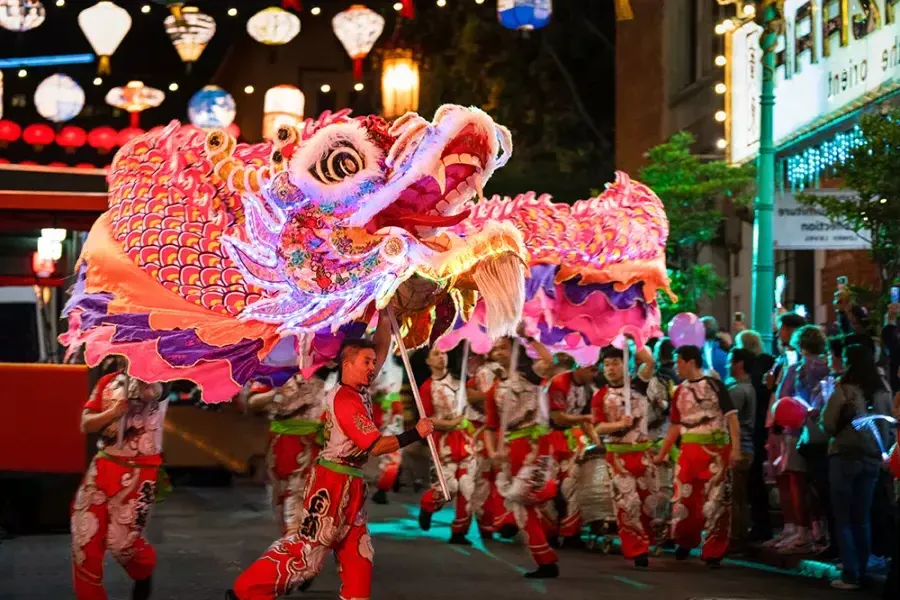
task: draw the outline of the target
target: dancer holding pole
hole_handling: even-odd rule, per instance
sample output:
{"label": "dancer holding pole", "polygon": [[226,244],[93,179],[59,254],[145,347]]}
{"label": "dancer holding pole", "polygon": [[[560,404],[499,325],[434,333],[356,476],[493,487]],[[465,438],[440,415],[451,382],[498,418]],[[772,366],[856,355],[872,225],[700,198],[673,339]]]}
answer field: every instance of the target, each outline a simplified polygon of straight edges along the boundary
{"label": "dancer holding pole", "polygon": [[[269,600],[285,594],[317,575],[328,550],[333,550],[339,563],[342,582],[341,598],[370,598],[374,554],[367,526],[364,508],[367,496],[362,468],[369,457],[384,455],[431,436],[433,425],[429,419],[420,419],[415,428],[394,436],[382,436],[373,422],[368,389],[383,365],[390,348],[390,325],[396,322],[382,311],[373,341],[358,339],[345,341],[339,357],[340,384],[328,399],[326,409],[326,444],[309,479],[304,513],[299,530],[276,541],[265,554],[239,576],[227,597],[233,600]],[[402,354],[409,369],[405,350],[401,344]]]}

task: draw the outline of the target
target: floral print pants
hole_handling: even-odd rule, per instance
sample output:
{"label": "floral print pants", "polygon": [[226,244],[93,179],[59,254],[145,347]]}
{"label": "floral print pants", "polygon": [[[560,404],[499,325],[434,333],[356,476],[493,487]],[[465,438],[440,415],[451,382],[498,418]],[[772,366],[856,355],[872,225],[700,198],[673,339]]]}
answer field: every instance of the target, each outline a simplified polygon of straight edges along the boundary
{"label": "floral print pants", "polygon": [[270,440],[268,459],[268,473],[273,513],[283,535],[296,531],[303,508],[304,492],[307,479],[320,450],[315,435],[299,435],[273,434]]}
{"label": "floral print pants", "polygon": [[271,600],[284,595],[317,575],[329,551],[334,553],[342,583],[340,595],[342,600],[366,600],[370,597],[374,552],[367,526],[365,507],[368,492],[362,478],[335,472],[319,464],[311,471],[304,509],[298,530],[276,541],[267,551],[239,576],[234,585],[234,591],[240,600]]}
{"label": "floral print pants", "polygon": [[[451,526],[452,534],[466,534],[471,524],[472,515],[469,505],[474,490],[476,473],[472,453],[472,437],[465,429],[443,432],[436,432],[434,436],[441,461],[441,466],[451,497],[451,501],[455,501],[455,516]],[[446,503],[435,473],[433,484],[421,497],[420,508],[424,511],[434,513]]]}
{"label": "floral print pants", "polygon": [[127,460],[132,467],[97,455],[91,463],[73,502],[71,519],[73,575],[75,596],[78,600],[106,600],[107,596],[103,584],[103,562],[107,549],[134,581],[146,580],[153,572],[156,562],[155,550],[143,536],[156,495],[156,482],[161,456],[156,455]]}
{"label": "floral print pants", "polygon": [[[672,527],[674,540],[680,548],[691,549],[703,544],[701,556],[705,560],[722,558],[726,553],[729,543],[731,524],[731,488],[729,462],[730,446],[722,446],[687,443],[682,445],[680,455],[676,465],[672,517]],[[702,534],[705,529],[708,534],[704,541]]]}
{"label": "floral print pants", "polygon": [[650,545],[654,543],[654,523],[660,501],[659,482],[655,466],[652,461],[651,451],[642,451],[619,453],[607,452],[606,459],[612,473],[613,495],[617,522],[623,556],[627,559],[633,559],[649,552]]}

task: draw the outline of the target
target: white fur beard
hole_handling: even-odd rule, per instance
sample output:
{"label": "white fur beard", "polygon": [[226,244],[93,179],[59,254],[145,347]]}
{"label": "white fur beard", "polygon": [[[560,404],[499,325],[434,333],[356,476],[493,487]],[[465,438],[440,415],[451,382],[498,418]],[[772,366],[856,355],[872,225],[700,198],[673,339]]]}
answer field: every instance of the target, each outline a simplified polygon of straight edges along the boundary
{"label": "white fur beard", "polygon": [[485,301],[487,334],[493,338],[515,335],[524,308],[525,294],[524,268],[519,257],[511,253],[503,253],[496,257],[479,262],[474,269],[473,277],[481,296]]}

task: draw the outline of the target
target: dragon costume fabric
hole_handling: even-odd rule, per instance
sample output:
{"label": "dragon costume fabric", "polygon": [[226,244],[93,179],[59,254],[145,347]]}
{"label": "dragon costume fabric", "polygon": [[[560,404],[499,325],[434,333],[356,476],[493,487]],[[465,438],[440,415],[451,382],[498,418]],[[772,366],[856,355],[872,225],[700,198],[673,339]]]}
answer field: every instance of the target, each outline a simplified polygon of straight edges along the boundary
{"label": "dragon costume fabric", "polygon": [[[659,309],[655,300],[659,289],[671,294],[664,256],[669,224],[662,203],[652,190],[618,171],[615,179],[599,196],[570,205],[554,203],[549,195],[530,192],[513,198],[496,196],[477,205],[472,216],[456,227],[460,235],[476,231],[487,222],[511,223],[522,233],[530,255],[530,275],[526,280],[526,299],[523,316],[526,333],[537,338],[553,352],[566,352],[582,364],[596,363],[600,349],[623,333],[630,334],[640,346],[653,336],[661,335]],[[458,320],[453,331],[440,339],[439,346],[447,351],[464,339],[469,339],[473,352],[484,353],[490,350],[492,339],[487,333],[485,307],[479,304],[468,321]]]}
{"label": "dragon costume fabric", "polygon": [[482,219],[463,228],[456,227],[471,214],[471,201],[496,169],[506,163],[512,151],[510,133],[478,109],[445,104],[430,122],[411,112],[391,123],[374,116],[352,118],[347,111],[326,114],[295,127],[280,127],[273,143],[241,145],[223,131],[207,132],[175,122],[134,139],[117,152],[109,173],[109,208],[92,227],[79,261],[77,282],[65,311],[70,329],[60,340],[72,350],[83,346],[86,363],[94,366],[109,354],[126,356],[130,375],[149,382],[188,379],[202,387],[206,402],[227,401],[250,379],[283,369],[286,343],[313,368],[334,358],[342,337],[362,334],[377,308],[392,305],[410,348],[434,341],[471,312],[478,297],[484,302],[484,324],[490,336],[513,332],[522,315],[526,253],[522,236],[512,223]]}

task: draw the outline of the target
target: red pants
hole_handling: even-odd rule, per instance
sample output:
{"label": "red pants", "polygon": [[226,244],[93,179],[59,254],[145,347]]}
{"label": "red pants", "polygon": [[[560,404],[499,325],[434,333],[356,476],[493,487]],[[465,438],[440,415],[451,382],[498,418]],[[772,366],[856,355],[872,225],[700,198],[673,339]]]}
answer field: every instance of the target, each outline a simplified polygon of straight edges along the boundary
{"label": "red pants", "polygon": [[708,533],[703,541],[702,556],[704,560],[722,558],[726,553],[729,541],[731,522],[730,474],[728,463],[731,447],[688,443],[682,445],[680,455],[676,465],[672,517],[673,538],[680,548],[693,549],[701,544],[703,529]]}
{"label": "red pants", "polygon": [[160,454],[127,460],[138,466],[124,466],[98,456],[91,463],[73,502],[71,520],[73,573],[75,596],[78,600],[107,600],[107,595],[103,586],[103,560],[107,549],[134,581],[146,580],[153,572],[156,562],[155,551],[142,535],[155,499],[158,468],[162,462]]}
{"label": "red pants", "polygon": [[[446,432],[434,432],[434,438],[441,461],[441,466],[452,500],[455,498],[455,517],[451,525],[451,531],[455,534],[466,534],[471,524],[471,514],[469,510],[469,503],[474,487],[474,473],[472,454],[472,439],[469,433],[463,429]],[[423,511],[432,513],[438,511],[446,502],[440,489],[439,483],[435,481],[430,489],[422,495],[420,506]]]}
{"label": "red pants", "polygon": [[482,533],[492,533],[494,529],[494,517],[502,503],[494,482],[495,476],[492,461],[488,458],[484,442],[484,429],[480,428],[473,437],[473,459],[471,467],[473,475],[473,489],[472,496],[469,502],[469,508],[471,513],[477,521],[479,529]]}
{"label": "red pants", "polygon": [[379,478],[377,482],[377,489],[385,492],[393,490],[396,484],[400,469],[402,458],[400,451],[382,455],[379,459]]}
{"label": "red pants", "polygon": [[[545,436],[544,441],[558,467],[558,481],[565,507],[565,513],[559,523],[559,535],[566,537],[579,536],[581,529],[582,521],[577,496],[579,485],[579,466],[575,460],[575,452],[570,446],[569,442],[570,438],[564,430],[555,430]],[[581,437],[581,428],[572,428],[572,435],[576,440]]]}
{"label": "red pants", "polygon": [[612,473],[613,493],[618,528],[623,556],[628,560],[648,553],[654,538],[654,520],[660,500],[657,472],[652,460],[652,453],[648,451],[621,453],[607,452],[606,459]]}
{"label": "red pants", "polygon": [[299,518],[302,511],[303,495],[308,475],[320,451],[315,434],[302,436],[282,434],[273,434],[270,439],[268,462],[268,472],[271,489],[271,498],[274,516],[284,535],[296,530],[299,525]]}
{"label": "red pants", "polygon": [[557,563],[557,556],[547,542],[547,531],[553,526],[540,507],[555,498],[558,489],[556,481],[549,478],[552,473],[552,456],[542,452],[544,446],[527,438],[521,438],[509,442],[508,452],[509,462],[509,472],[504,471],[497,474],[497,486],[499,494],[503,496],[505,513],[499,515],[495,522],[497,528],[509,523],[515,523],[524,536],[526,544],[533,560],[539,565]]}
{"label": "red pants", "polygon": [[304,511],[299,530],[276,541],[267,552],[239,576],[234,585],[234,591],[240,600],[270,600],[286,594],[295,587],[317,575],[329,550],[334,552],[342,582],[340,597],[347,600],[368,599],[370,595],[374,552],[368,532],[364,507],[367,496],[366,486],[361,478],[339,473],[317,464],[310,475]]}

